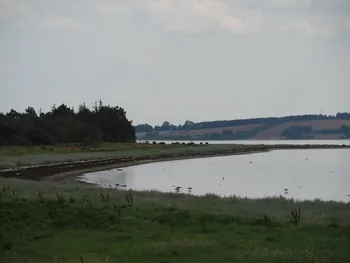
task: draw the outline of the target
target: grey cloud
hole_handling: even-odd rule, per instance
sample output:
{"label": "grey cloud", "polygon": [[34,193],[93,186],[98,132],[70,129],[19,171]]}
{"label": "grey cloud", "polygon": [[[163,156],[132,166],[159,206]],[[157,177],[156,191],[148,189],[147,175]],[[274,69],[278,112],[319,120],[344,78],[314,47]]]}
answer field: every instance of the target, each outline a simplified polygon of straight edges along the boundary
{"label": "grey cloud", "polygon": [[114,23],[129,23],[122,27],[131,29],[133,25],[150,30],[155,27],[171,32],[181,32],[187,34],[200,34],[220,31],[238,35],[246,35],[276,32],[281,33],[289,33],[313,36],[333,37],[347,30],[346,22],[349,16],[343,12],[350,11],[350,1],[346,0],[267,0],[263,1],[249,0],[138,0],[133,1],[91,0],[77,0],[73,2],[65,0],[59,2],[50,0],[33,0],[29,2],[22,0],[0,0],[0,17],[16,19],[21,28],[35,28],[51,30],[80,30],[84,29],[94,31],[100,24],[107,28],[118,28],[122,26]]}
{"label": "grey cloud", "polygon": [[285,28],[283,28],[283,32],[289,34],[299,34],[307,36],[319,36],[324,38],[328,38],[332,36],[331,35],[330,28],[327,26],[313,26],[309,23],[303,20],[299,20],[294,22],[289,25],[285,26]]}
{"label": "grey cloud", "polygon": [[330,113],[348,110],[350,54],[349,50],[350,30],[349,16],[346,12],[348,1],[326,0],[303,2],[293,1],[283,6],[270,1],[254,0],[138,0],[126,1],[104,0],[30,0],[0,0],[0,29],[3,37],[0,42],[0,111],[8,111],[11,107],[22,110],[29,105],[46,110],[53,104],[65,103],[75,106],[84,101],[89,104],[100,98],[108,104],[119,105],[126,108],[130,117],[137,123],[143,122],[158,123],[166,119],[179,124],[186,119],[201,120],[306,113],[318,113],[321,109]]}
{"label": "grey cloud", "polygon": [[261,13],[253,10],[234,10],[235,6],[223,0],[180,0],[176,1],[168,0],[153,0],[149,2],[148,7],[151,13],[155,18],[166,30],[199,33],[214,29],[219,29],[236,34],[249,34],[259,32],[261,27]]}
{"label": "grey cloud", "polygon": [[22,17],[30,15],[34,12],[33,11],[24,1],[18,0],[0,0],[0,23],[2,23],[2,20],[14,20]]}
{"label": "grey cloud", "polygon": [[[55,5],[53,1],[33,0],[29,2],[28,1],[14,0],[0,0],[0,19],[6,20],[15,21],[18,26],[23,29],[46,30],[71,30],[75,31],[80,30],[83,28],[82,24],[76,18],[67,16],[69,8],[63,8],[63,10],[60,8],[54,9]],[[57,12],[60,10],[62,12]]]}
{"label": "grey cloud", "polygon": [[251,8],[257,8],[262,10],[266,12],[282,12],[286,13],[290,12],[295,13],[295,12],[302,13],[300,12],[323,13],[331,13],[335,12],[342,13],[350,13],[350,1],[346,0],[266,0],[262,1],[250,0],[237,0],[241,6],[245,6]]}

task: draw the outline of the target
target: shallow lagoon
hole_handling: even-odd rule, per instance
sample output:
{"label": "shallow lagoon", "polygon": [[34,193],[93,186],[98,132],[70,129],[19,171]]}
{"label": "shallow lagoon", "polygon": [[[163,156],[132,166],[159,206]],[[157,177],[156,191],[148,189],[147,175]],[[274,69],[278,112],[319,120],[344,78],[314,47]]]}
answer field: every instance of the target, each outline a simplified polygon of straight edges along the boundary
{"label": "shallow lagoon", "polygon": [[212,193],[222,196],[237,195],[243,197],[256,198],[280,195],[290,198],[311,200],[317,198],[324,200],[350,201],[350,149],[308,149],[306,150],[278,150],[254,154],[204,158],[162,162],[148,164],[87,174],[80,179],[86,182],[95,183],[102,187],[116,187],[124,189],[145,190],[156,190],[166,192],[176,192],[175,187],[181,187],[177,192],[201,195]]}

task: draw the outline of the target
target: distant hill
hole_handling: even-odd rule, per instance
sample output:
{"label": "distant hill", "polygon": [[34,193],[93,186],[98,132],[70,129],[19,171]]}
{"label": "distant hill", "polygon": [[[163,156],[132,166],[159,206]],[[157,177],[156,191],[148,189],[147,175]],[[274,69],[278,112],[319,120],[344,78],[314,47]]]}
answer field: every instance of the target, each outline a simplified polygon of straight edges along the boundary
{"label": "distant hill", "polygon": [[271,139],[350,139],[350,113],[339,113],[333,116],[325,115],[306,115],[279,117],[259,118],[234,120],[214,121],[210,121],[195,123],[191,121],[187,121],[182,125],[173,125],[166,121],[160,126],[153,126],[146,124],[136,125],[136,135],[137,139],[154,140],[239,140],[260,139],[260,140]]}

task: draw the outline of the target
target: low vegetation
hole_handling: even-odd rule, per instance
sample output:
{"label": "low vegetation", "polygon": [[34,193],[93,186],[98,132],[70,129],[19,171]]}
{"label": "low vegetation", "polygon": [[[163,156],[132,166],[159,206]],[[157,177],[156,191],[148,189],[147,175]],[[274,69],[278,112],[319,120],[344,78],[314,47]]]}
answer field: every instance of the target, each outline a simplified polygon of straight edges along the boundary
{"label": "low vegetation", "polygon": [[8,263],[81,262],[227,262],[309,262],[348,262],[350,258],[349,248],[350,244],[350,203],[323,202],[318,200],[299,202],[278,197],[252,200],[235,197],[221,198],[211,195],[201,197],[172,193],[122,191],[114,189],[99,189],[85,184],[60,184],[0,178],[0,261]]}

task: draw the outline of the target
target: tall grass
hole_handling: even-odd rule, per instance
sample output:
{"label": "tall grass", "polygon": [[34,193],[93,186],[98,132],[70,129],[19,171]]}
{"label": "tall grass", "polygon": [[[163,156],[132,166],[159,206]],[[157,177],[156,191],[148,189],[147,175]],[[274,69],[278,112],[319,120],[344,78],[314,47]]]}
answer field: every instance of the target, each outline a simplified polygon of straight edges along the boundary
{"label": "tall grass", "polygon": [[[303,223],[329,224],[336,218],[338,224],[346,224],[350,223],[350,203],[337,202],[333,201],[323,201],[316,199],[312,201],[301,201],[290,199],[285,199],[283,196],[252,199],[244,198],[233,196],[222,198],[214,194],[208,194],[204,196],[196,196],[185,194],[165,193],[154,191],[126,191],[117,189],[103,188],[97,188],[92,185],[81,183],[56,183],[48,181],[42,181],[38,182],[15,179],[10,179],[0,178],[0,190],[5,189],[7,193],[14,191],[18,198],[33,199],[37,199],[37,192],[49,199],[57,199],[57,194],[64,195],[66,199],[72,198],[76,200],[88,199],[96,205],[104,205],[107,201],[111,203],[123,204],[136,207],[152,207],[157,206],[168,207],[168,206],[192,210],[205,211],[219,214],[221,213],[230,214],[243,217],[253,217],[266,215],[277,220],[287,221],[294,220],[294,212],[298,222],[302,217]],[[302,211],[302,216],[300,215],[300,211]]]}

